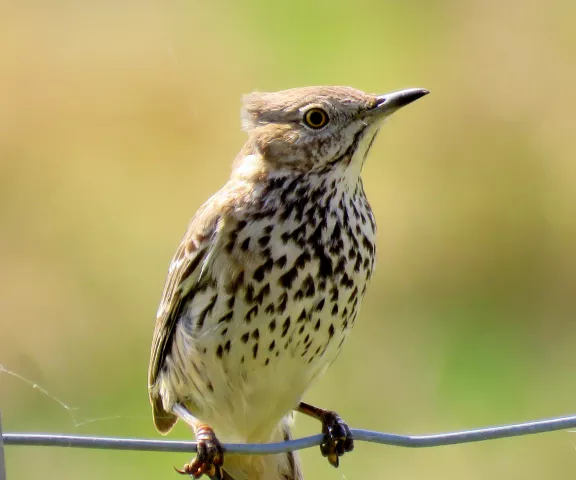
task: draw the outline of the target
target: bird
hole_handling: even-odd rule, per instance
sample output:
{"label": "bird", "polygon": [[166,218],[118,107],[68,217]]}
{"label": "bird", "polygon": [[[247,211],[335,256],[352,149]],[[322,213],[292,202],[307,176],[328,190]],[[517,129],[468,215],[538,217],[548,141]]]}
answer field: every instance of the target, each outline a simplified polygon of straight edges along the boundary
{"label": "bird", "polygon": [[378,96],[345,86],[315,86],[248,94],[242,98],[241,121],[248,138],[234,161],[228,182],[196,212],[171,262],[156,317],[148,374],[148,390],[156,429],[165,435],[179,418],[191,427],[197,441],[197,457],[177,471],[197,479],[204,475],[213,480],[303,480],[302,469],[296,452],[259,456],[225,455],[223,444],[289,441],[295,411],[320,420],[324,437],[320,452],[337,468],[341,456],[355,447],[349,427],[337,413],[302,402],[304,394],[335,360],[354,325],[376,262],[376,222],[362,184],[361,171],[381,126],[391,114],[429,93],[423,88],[407,88]]}

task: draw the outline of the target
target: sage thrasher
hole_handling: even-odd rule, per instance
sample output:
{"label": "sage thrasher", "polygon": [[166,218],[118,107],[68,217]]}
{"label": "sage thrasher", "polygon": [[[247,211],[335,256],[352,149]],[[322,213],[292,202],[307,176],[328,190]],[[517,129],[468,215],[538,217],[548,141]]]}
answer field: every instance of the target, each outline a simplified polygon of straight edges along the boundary
{"label": "sage thrasher", "polygon": [[171,263],[157,316],[150,358],[148,387],[156,428],[165,435],[179,418],[191,426],[198,442],[197,457],[178,472],[197,478],[205,474],[212,479],[247,480],[301,480],[303,476],[295,452],[263,456],[225,455],[220,442],[255,443],[289,440],[293,410],[321,420],[324,437],[320,452],[336,467],[340,456],[354,447],[350,430],[337,414],[300,401],[311,384],[325,372],[336,358],[354,323],[375,264],[375,221],[360,179],[362,167],[383,120],[395,111],[429,93],[423,89],[407,89],[383,95],[372,95],[347,87],[305,87],[270,93],[253,93],[243,98],[242,121],[249,138],[235,160],[229,181],[195,215]]}

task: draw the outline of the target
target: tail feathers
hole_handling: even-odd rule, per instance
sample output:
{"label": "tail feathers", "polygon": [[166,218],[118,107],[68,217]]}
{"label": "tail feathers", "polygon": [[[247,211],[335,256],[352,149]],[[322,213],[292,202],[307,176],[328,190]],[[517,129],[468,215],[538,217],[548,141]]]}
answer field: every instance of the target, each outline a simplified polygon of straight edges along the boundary
{"label": "tail feathers", "polygon": [[[226,454],[224,462],[225,480],[303,480],[299,458],[296,452],[288,452],[286,453],[262,456],[248,455],[236,455]],[[269,441],[274,442],[286,441],[292,439],[290,429],[291,418],[287,417],[282,421],[274,435]]]}
{"label": "tail feathers", "polygon": [[[283,480],[303,480],[303,476],[299,457],[296,451],[286,452],[287,459],[290,467],[288,473],[284,474],[280,478]],[[287,421],[283,424],[283,440],[286,441],[292,440],[291,429],[290,431],[291,420]]]}

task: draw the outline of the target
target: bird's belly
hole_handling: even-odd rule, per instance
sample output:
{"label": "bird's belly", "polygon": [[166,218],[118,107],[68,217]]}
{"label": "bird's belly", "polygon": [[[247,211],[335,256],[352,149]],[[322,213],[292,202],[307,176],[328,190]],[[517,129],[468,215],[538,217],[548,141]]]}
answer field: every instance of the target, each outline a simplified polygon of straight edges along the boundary
{"label": "bird's belly", "polygon": [[[186,402],[193,414],[212,426],[225,441],[267,441],[282,418],[296,406],[313,381],[324,373],[337,356],[355,320],[374,265],[374,233],[367,221],[361,223],[352,209],[344,219],[342,211],[338,210],[310,223],[295,224],[286,230],[268,225],[250,224],[252,229],[235,236],[229,255],[224,249],[219,253],[227,261],[214,260],[214,269],[205,273],[215,279],[210,283],[201,283],[206,288],[196,290],[183,309],[177,325],[173,343],[175,373],[171,373],[169,385],[174,400]],[[231,282],[227,266],[241,265],[240,281]],[[255,249],[241,252],[243,244]],[[268,232],[268,237],[262,237],[255,232]]]}
{"label": "bird's belly", "polygon": [[[297,290],[290,293],[293,301],[286,300],[284,292],[278,298],[263,300],[256,313],[248,314],[252,307],[236,299],[232,317],[221,322],[230,299],[223,297],[205,318],[201,331],[195,331],[187,321],[179,322],[176,334],[176,344],[180,345],[181,357],[188,366],[183,369],[183,374],[189,377],[182,385],[177,398],[186,398],[193,413],[210,425],[227,441],[267,441],[282,418],[296,406],[313,381],[324,373],[337,356],[354,322],[360,301],[357,285],[353,288],[337,290],[332,281],[327,281],[322,291],[310,297],[296,295]],[[196,312],[206,299],[196,298],[197,306],[187,310]],[[207,298],[214,297],[207,291]]]}

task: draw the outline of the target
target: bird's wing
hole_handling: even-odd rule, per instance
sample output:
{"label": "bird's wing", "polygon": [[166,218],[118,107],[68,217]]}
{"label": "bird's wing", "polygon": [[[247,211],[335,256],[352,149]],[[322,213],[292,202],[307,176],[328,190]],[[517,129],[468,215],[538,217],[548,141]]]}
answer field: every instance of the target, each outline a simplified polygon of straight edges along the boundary
{"label": "bird's wing", "polygon": [[211,257],[210,254],[217,242],[220,219],[218,215],[205,215],[199,212],[190,225],[172,260],[169,269],[156,319],[156,323],[152,343],[148,375],[149,390],[156,382],[158,374],[171,343],[172,336],[186,298],[196,286]]}

